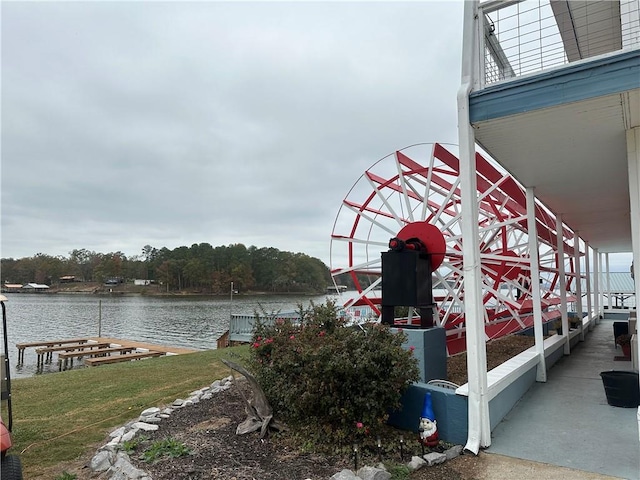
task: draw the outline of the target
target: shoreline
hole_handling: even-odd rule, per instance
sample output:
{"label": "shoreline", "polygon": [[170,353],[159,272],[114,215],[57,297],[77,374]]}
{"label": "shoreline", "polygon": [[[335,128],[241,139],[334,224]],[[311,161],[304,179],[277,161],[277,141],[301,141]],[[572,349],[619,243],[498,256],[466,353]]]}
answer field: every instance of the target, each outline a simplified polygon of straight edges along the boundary
{"label": "shoreline", "polygon": [[[138,296],[161,297],[213,297],[217,298],[230,296],[230,292],[219,293],[183,290],[168,292],[164,291],[160,291],[158,286],[140,286],[122,285],[110,287],[101,284],[93,283],[90,285],[74,286],[67,288],[55,286],[43,291],[30,291],[6,290],[1,293],[32,295],[89,295],[112,296]],[[325,292],[282,292],[260,291],[247,291],[240,293],[235,293],[232,295],[246,297],[271,295],[276,296],[303,296],[312,297],[324,295],[329,295]]]}

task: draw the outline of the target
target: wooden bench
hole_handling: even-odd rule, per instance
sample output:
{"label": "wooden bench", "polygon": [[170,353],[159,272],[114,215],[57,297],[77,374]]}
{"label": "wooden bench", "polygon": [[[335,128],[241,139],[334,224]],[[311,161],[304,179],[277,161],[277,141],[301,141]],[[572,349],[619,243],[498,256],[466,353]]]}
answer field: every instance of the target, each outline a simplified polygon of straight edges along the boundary
{"label": "wooden bench", "polygon": [[86,342],[84,343],[80,343],[52,346],[35,349],[37,356],[37,365],[40,366],[46,363],[50,363],[54,352],[86,351],[91,349],[109,347],[110,343],[90,343]]}
{"label": "wooden bench", "polygon": [[141,352],[137,353],[123,354],[115,356],[102,357],[94,358],[88,358],[84,360],[85,365],[90,366],[98,366],[96,365],[115,363],[127,361],[162,356],[166,354],[164,352],[152,351],[147,352]]}
{"label": "wooden bench", "polygon": [[18,359],[17,364],[24,364],[24,352],[26,348],[35,347],[49,347],[58,345],[69,344],[80,344],[88,342],[89,338],[85,337],[78,338],[55,340],[49,341],[29,342],[17,343],[16,346],[18,350]]}
{"label": "wooden bench", "polygon": [[134,351],[136,347],[109,347],[103,348],[66,352],[62,352],[58,353],[58,363],[60,371],[67,370],[67,366],[73,366],[73,358],[80,358],[85,356],[94,357],[99,357],[109,355],[113,353],[125,354]]}
{"label": "wooden bench", "polygon": [[37,348],[35,351],[40,354],[49,352],[53,353],[54,352],[71,351],[89,349],[96,348],[94,347],[102,348],[110,346],[110,343],[106,342],[91,342],[93,343],[70,344],[66,345]]}

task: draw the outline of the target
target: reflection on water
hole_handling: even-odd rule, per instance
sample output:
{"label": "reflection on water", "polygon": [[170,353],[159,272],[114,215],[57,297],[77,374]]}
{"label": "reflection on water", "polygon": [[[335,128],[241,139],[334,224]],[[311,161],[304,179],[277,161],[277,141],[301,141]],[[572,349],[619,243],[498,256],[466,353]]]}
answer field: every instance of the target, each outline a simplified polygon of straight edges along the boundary
{"label": "reflection on water", "polygon": [[[6,294],[9,353],[13,377],[30,376],[36,373],[36,354],[33,348],[26,349],[24,365],[16,367],[17,355],[16,343],[29,342],[91,336],[111,337],[158,344],[198,349],[215,349],[217,339],[227,330],[230,314],[251,314],[262,309],[267,312],[294,311],[300,303],[308,308],[310,300],[317,304],[325,302],[326,296],[261,295],[253,296],[235,295],[232,300],[228,297],[169,297],[115,296],[23,294]],[[45,367],[45,371],[57,371],[57,356],[54,355],[54,363]]]}

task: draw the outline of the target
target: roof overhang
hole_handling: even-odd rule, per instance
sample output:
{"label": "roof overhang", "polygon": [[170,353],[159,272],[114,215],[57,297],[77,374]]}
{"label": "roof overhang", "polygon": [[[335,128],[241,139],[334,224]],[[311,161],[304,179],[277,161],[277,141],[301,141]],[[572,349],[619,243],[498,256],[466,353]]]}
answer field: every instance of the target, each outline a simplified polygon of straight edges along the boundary
{"label": "roof overhang", "polygon": [[630,50],[573,63],[561,68],[500,83],[471,94],[469,108],[477,142],[519,181],[526,187],[533,187],[537,197],[555,213],[562,215],[563,221],[600,252],[627,252],[632,250],[631,239],[630,206],[626,130],[640,125],[640,50]]}

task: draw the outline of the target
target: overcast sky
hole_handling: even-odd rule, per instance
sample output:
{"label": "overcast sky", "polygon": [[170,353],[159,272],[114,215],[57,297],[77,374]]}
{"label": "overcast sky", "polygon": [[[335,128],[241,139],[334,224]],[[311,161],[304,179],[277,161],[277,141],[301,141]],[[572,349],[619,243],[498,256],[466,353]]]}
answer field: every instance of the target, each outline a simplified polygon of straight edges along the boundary
{"label": "overcast sky", "polygon": [[365,169],[381,157],[412,143],[438,141],[457,143],[456,91],[460,83],[462,1],[397,3],[217,2],[184,3],[88,2],[2,2],[2,257],[20,258],[41,253],[67,256],[74,248],[139,255],[144,245],[170,248],[204,242],[217,246],[238,243],[305,253],[328,262],[331,229],[343,198]]}
{"label": "overcast sky", "polygon": [[305,253],[329,263],[330,234],[342,200],[367,167],[393,151],[420,142],[457,143],[456,93],[459,88],[463,1],[436,2],[172,2],[1,2],[2,54],[2,194],[1,257],[23,258],[39,253],[67,256],[74,249],[84,248],[101,253],[121,251],[128,256],[139,255],[145,245],[168,249],[205,242],[214,246],[238,243]]}

